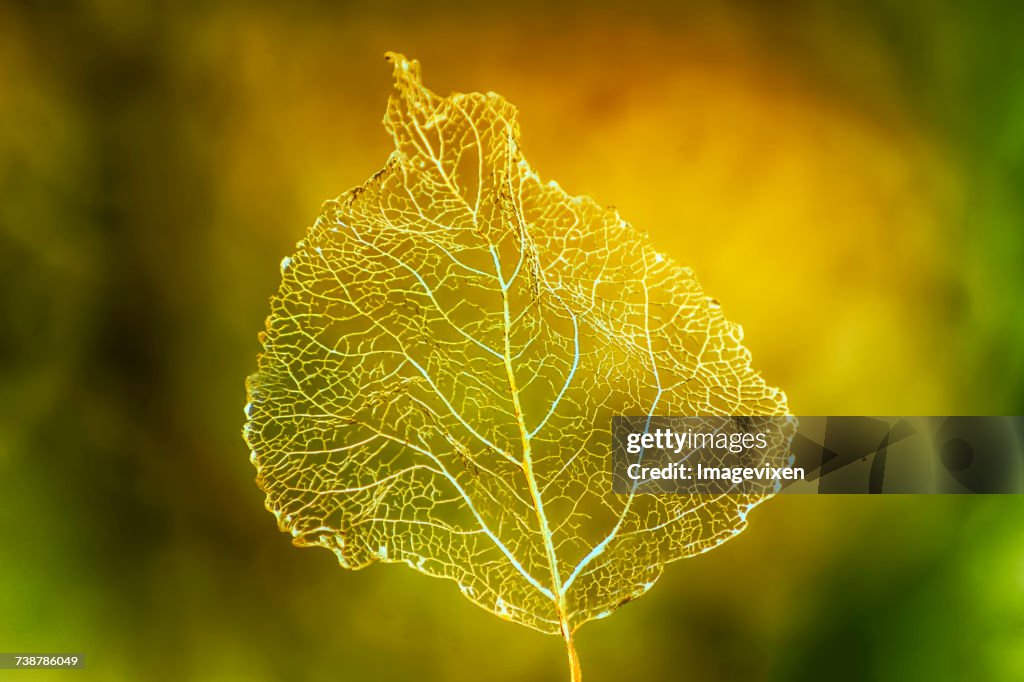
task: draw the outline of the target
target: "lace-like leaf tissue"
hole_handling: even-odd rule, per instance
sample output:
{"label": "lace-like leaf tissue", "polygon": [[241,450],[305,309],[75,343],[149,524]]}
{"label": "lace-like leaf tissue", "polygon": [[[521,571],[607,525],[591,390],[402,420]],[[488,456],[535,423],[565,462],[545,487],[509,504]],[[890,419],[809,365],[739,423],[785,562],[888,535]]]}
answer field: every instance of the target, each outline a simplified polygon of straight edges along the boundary
{"label": "lace-like leaf tissue", "polygon": [[652,587],[666,563],[711,549],[744,529],[747,511],[766,496],[662,496],[613,494],[608,463],[612,415],[766,415],[787,413],[786,397],[752,370],[740,327],[726,320],[689,270],[661,254],[615,211],[542,180],[521,154],[516,109],[495,93],[439,96],[422,86],[419,63],[391,53],[396,83],[384,122],[396,145],[385,166],[364,184],[329,202],[304,239],[281,264],[282,282],[271,306],[256,374],[249,378],[246,435],[267,505],[297,545],[330,548],[344,567],[358,569],[375,562],[403,562],[425,574],[452,579],[471,601],[505,619],[566,638],[573,664],[572,632],[589,619],[601,618]]}

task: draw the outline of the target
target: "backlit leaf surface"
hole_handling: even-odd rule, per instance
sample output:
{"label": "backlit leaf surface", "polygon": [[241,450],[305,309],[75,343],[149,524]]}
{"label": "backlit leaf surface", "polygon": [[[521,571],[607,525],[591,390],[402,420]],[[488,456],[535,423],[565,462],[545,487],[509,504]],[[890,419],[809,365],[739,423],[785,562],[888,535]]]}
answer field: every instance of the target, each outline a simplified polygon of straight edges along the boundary
{"label": "backlit leaf surface", "polygon": [[608,464],[612,415],[785,415],[787,399],[752,370],[740,327],[725,320],[716,302],[705,295],[691,271],[656,252],[646,237],[612,210],[541,179],[522,156],[516,109],[496,93],[438,96],[423,87],[418,63],[392,53],[396,85],[384,120],[396,147],[383,169],[362,185],[331,201],[295,251],[281,263],[282,282],[268,319],[257,373],[249,379],[246,436],[268,506],[297,545],[327,547],[347,569],[377,562],[403,562],[427,574],[452,579],[473,602],[502,617],[570,640],[572,631],[650,589],[667,562],[709,550],[744,529],[747,511],[764,497],[613,495]]}

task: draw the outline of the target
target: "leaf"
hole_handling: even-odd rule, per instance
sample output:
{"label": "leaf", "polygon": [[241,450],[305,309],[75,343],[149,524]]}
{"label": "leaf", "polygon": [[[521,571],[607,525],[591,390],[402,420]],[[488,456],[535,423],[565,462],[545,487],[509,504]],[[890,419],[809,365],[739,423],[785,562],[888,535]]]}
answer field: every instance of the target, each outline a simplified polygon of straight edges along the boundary
{"label": "leaf", "polygon": [[565,637],[577,676],[572,634],[582,623],[605,615],[651,588],[668,562],[709,550],[744,529],[747,512],[765,496],[706,497],[614,495],[608,463],[611,416],[619,414],[708,415],[785,415],[786,397],[752,370],[740,327],[726,320],[689,270],[656,252],[644,235],[611,210],[540,179],[521,154],[516,109],[496,93],[438,96],[422,86],[418,62],[391,53],[396,83],[384,121],[396,144],[386,166],[363,185],[328,203],[294,254],[282,260],[282,282],[266,324],[258,372],[249,378],[246,435],[267,505],[297,545],[330,548],[344,567],[358,569],[375,562],[403,562],[426,574],[453,579],[471,601],[505,619]]}

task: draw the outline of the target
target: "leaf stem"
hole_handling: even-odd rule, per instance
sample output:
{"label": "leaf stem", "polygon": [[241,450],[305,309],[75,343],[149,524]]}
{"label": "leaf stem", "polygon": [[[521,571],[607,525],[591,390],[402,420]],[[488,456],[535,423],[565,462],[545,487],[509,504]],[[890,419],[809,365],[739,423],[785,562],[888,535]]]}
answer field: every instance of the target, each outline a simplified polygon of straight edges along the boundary
{"label": "leaf stem", "polygon": [[572,631],[563,619],[561,630],[566,646],[570,669],[570,678],[571,682],[582,682],[582,674],[578,655],[575,646]]}

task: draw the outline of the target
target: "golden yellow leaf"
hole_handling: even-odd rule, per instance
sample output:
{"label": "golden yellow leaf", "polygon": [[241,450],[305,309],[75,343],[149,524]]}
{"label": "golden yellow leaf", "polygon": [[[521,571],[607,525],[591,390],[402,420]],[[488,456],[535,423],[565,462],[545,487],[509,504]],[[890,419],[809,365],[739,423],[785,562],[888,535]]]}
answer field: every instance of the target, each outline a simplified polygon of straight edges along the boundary
{"label": "golden yellow leaf", "polygon": [[724,319],[717,303],[705,295],[692,272],[662,255],[615,211],[541,180],[521,154],[516,109],[496,93],[438,96],[422,86],[418,62],[389,53],[397,83],[384,120],[396,146],[386,165],[363,185],[328,203],[295,252],[281,261],[282,282],[269,315],[257,374],[249,378],[246,435],[268,507],[297,545],[326,547],[349,569],[380,561],[405,563],[426,574],[453,579],[470,600],[499,616],[565,638],[575,679],[580,674],[571,635],[583,622],[604,616],[651,587],[667,562],[711,549],[744,528],[747,512],[764,497],[613,495],[608,461],[612,415],[785,415],[787,399],[752,370],[740,327]]}

